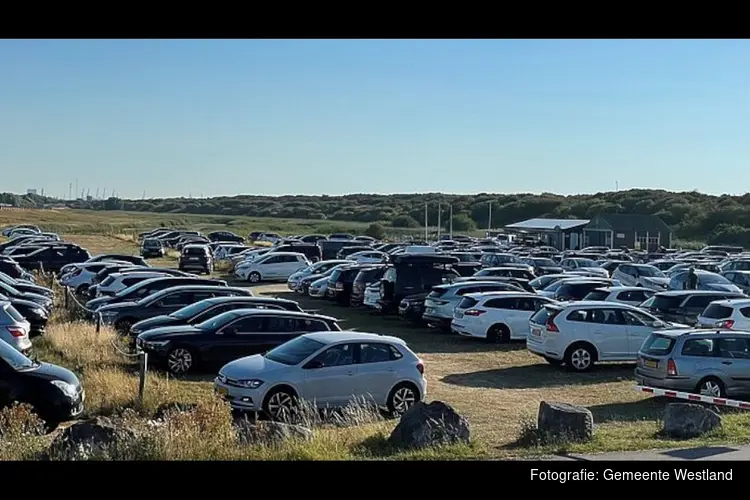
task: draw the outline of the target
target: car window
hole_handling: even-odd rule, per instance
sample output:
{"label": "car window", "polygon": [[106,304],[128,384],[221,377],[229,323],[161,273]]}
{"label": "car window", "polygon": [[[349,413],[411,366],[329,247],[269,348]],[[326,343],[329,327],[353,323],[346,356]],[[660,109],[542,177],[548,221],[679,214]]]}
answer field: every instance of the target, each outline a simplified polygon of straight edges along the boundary
{"label": "car window", "polygon": [[712,301],[718,300],[721,298],[714,295],[697,295],[691,297],[686,303],[685,307],[690,308],[698,308],[703,309],[707,307]]}
{"label": "car window", "polygon": [[171,294],[159,300],[159,305],[167,307],[182,306],[186,306],[192,303],[192,293],[181,292],[183,293],[179,293]]}
{"label": "car window", "polygon": [[266,331],[280,333],[285,332],[289,332],[298,331],[297,326],[296,318],[292,318],[280,316],[271,316],[266,318]]}
{"label": "car window", "polygon": [[281,256],[271,256],[259,264],[263,265],[268,264],[273,264],[281,262]]}
{"label": "car window", "polygon": [[298,324],[298,331],[314,332],[321,331],[327,331],[329,330],[328,326],[325,322],[320,320],[302,319],[297,319]]}
{"label": "car window", "polygon": [[247,318],[242,318],[228,325],[224,328],[228,333],[233,332],[239,334],[245,333],[249,334],[266,331],[263,324],[263,318],[259,317],[245,317]]}
{"label": "car window", "polygon": [[360,363],[364,364],[369,363],[375,363],[392,361],[394,360],[390,346],[390,345],[382,343],[364,343],[360,345]]}
{"label": "car window", "polygon": [[714,348],[714,340],[710,339],[688,339],[684,345],[681,354],[684,356],[707,357],[713,356]]}
{"label": "car window", "polygon": [[536,301],[531,297],[520,297],[517,302],[517,310],[528,311],[532,312],[537,310]]}
{"label": "car window", "polygon": [[481,292],[481,287],[480,287],[474,286],[476,287],[463,287],[458,289],[455,293],[455,295],[462,296],[468,294]]}
{"label": "car window", "polygon": [[750,307],[745,307],[740,309],[740,313],[745,317],[750,318]]}
{"label": "car window", "polygon": [[624,316],[627,323],[631,325],[638,326],[652,326],[657,319],[638,311],[623,311]]}
{"label": "car window", "polygon": [[314,358],[314,361],[321,363],[321,368],[332,367],[350,365],[354,363],[353,350],[355,344],[341,344],[329,348]]}
{"label": "car window", "polygon": [[718,348],[719,356],[723,358],[740,359],[750,359],[750,339],[746,338],[722,338],[718,340]]}
{"label": "car window", "polygon": [[511,310],[515,310],[517,305],[517,300],[514,298],[498,298],[494,299],[490,299],[484,303],[484,307],[490,308]]}

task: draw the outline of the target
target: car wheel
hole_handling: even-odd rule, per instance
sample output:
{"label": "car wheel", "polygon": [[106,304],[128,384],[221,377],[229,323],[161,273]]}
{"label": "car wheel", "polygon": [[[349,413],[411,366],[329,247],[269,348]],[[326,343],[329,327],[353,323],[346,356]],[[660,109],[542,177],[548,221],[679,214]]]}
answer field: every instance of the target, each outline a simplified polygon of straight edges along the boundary
{"label": "car wheel", "polygon": [[395,416],[403,415],[410,408],[420,400],[420,395],[418,390],[412,383],[401,383],[394,387],[388,397],[387,404],[388,411]]}
{"label": "car wheel", "polygon": [[487,332],[486,337],[487,341],[494,343],[506,343],[510,341],[510,332],[507,326],[500,324],[491,326]]}
{"label": "car wheel", "polygon": [[588,371],[593,367],[595,360],[595,352],[591,346],[584,344],[578,344],[570,347],[566,353],[565,358],[565,364],[570,369],[577,372],[583,372]]}
{"label": "car wheel", "polygon": [[697,384],[696,392],[705,396],[717,398],[722,398],[726,397],[726,390],[724,384],[720,379],[713,377],[706,377]]}
{"label": "car wheel", "polygon": [[261,279],[261,277],[260,273],[256,272],[251,272],[248,276],[248,281],[252,283],[259,283]]}
{"label": "car wheel", "polygon": [[170,350],[167,356],[167,368],[169,372],[175,375],[182,375],[186,374],[192,370],[195,364],[195,357],[191,350],[183,347],[175,347]]}
{"label": "car wheel", "polygon": [[266,397],[263,403],[262,408],[266,416],[274,420],[289,420],[298,406],[298,399],[296,394],[289,389],[283,388],[279,388],[271,391]]}
{"label": "car wheel", "polygon": [[86,295],[87,294],[89,289],[89,285],[87,284],[81,284],[76,290],[76,294],[80,296]]}
{"label": "car wheel", "polygon": [[127,334],[135,322],[131,319],[127,318],[118,321],[115,325],[115,329],[118,333],[123,334]]}

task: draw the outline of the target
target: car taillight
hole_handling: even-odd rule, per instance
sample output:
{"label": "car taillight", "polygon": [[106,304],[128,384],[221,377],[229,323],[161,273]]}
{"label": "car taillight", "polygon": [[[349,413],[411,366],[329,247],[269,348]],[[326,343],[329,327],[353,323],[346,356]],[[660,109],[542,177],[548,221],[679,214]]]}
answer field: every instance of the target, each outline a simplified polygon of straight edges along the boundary
{"label": "car taillight", "polygon": [[17,327],[9,326],[5,328],[7,329],[7,330],[11,335],[12,336],[17,338],[22,337],[25,335],[25,331],[21,328]]}
{"label": "car taillight", "polygon": [[559,333],[559,330],[557,326],[554,322],[555,317],[559,314],[559,310],[555,312],[550,314],[545,324],[545,327],[548,332],[557,333]]}
{"label": "car taillight", "polygon": [[484,310],[474,309],[470,309],[466,311],[465,311],[464,315],[469,316],[473,316],[475,317],[485,313],[486,311]]}
{"label": "car taillight", "polygon": [[416,365],[417,369],[421,375],[424,375],[425,369],[424,363],[420,362]]}
{"label": "car taillight", "polygon": [[676,376],[677,374],[677,368],[676,364],[673,359],[669,359],[667,363],[667,374],[670,376]]}
{"label": "car taillight", "polygon": [[730,319],[730,320],[717,321],[714,325],[718,328],[732,329],[735,323],[735,321]]}

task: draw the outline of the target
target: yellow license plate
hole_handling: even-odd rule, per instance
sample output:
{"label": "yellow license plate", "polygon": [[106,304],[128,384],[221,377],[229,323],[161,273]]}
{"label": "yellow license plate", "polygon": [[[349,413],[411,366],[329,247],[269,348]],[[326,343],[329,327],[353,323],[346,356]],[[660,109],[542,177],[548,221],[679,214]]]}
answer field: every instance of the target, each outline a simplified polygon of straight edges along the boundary
{"label": "yellow license plate", "polygon": [[644,362],[644,366],[648,368],[656,368],[658,367],[658,363],[657,361],[649,360],[645,360]]}
{"label": "yellow license plate", "polygon": [[229,392],[227,388],[223,387],[217,387],[217,393],[220,395],[225,396],[223,395],[228,395]]}

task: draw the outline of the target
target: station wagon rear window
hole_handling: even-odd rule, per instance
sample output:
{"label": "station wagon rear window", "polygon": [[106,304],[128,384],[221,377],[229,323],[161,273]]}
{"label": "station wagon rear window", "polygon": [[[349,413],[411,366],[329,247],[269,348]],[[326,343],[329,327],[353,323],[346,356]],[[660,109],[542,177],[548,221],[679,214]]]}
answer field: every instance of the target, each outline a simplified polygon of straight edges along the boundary
{"label": "station wagon rear window", "polygon": [[711,319],[722,319],[731,317],[733,312],[733,308],[717,304],[709,304],[702,314],[703,317]]}
{"label": "station wagon rear window", "polygon": [[662,335],[652,334],[644,343],[641,348],[641,350],[644,354],[656,356],[664,356],[670,354],[675,344],[675,339],[671,337]]}

